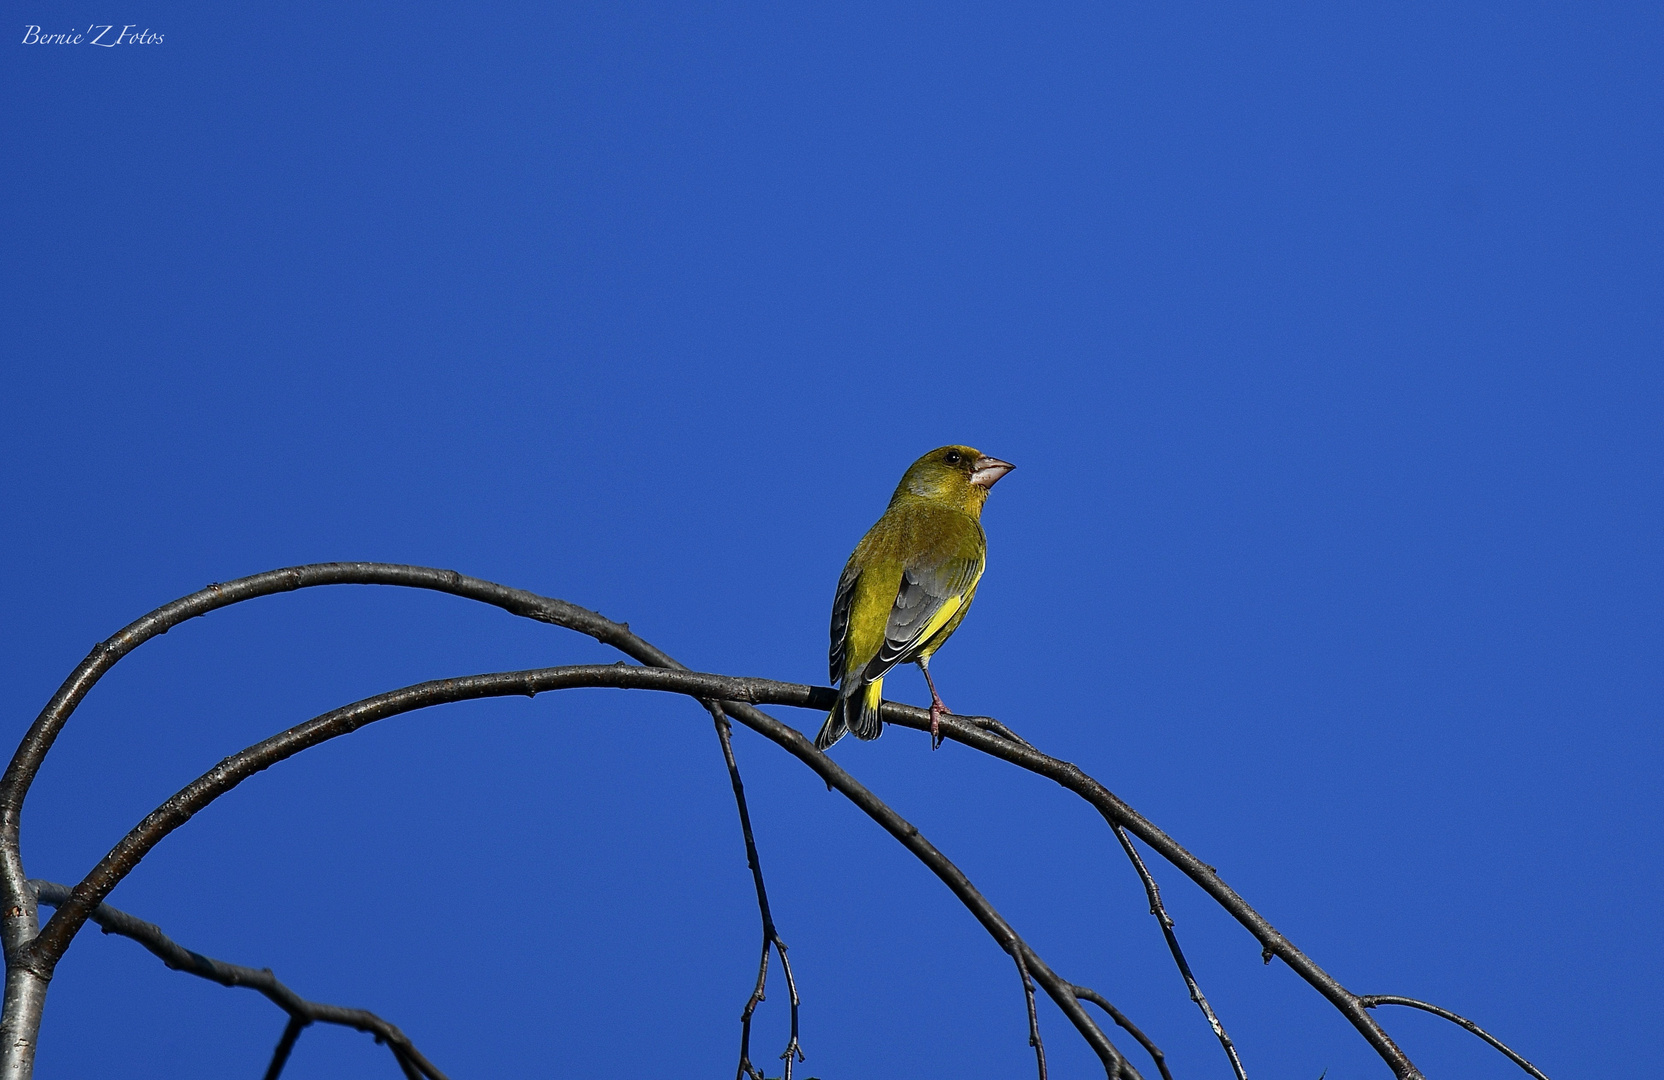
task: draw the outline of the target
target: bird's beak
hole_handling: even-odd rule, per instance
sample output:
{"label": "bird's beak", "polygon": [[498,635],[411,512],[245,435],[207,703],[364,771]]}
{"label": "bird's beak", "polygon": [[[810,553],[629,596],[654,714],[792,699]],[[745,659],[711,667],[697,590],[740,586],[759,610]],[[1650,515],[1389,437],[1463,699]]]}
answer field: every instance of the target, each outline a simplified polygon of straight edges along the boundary
{"label": "bird's beak", "polygon": [[983,454],[975,461],[970,483],[990,490],[998,480],[1016,467],[1012,464]]}

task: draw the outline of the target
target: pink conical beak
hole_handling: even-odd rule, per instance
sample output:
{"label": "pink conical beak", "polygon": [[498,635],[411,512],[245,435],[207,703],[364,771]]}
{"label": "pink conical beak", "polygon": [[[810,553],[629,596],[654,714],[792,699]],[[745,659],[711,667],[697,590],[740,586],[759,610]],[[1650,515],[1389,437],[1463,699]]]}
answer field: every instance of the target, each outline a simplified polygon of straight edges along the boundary
{"label": "pink conical beak", "polygon": [[970,482],[974,485],[989,489],[1001,478],[1016,467],[1012,464],[983,454],[976,460]]}

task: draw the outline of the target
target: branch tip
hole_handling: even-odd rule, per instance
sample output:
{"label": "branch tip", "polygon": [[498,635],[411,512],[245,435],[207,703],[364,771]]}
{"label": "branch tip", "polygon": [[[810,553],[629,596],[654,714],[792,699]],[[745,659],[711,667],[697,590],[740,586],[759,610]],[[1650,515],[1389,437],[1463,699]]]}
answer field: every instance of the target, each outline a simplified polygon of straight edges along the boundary
{"label": "branch tip", "polygon": [[1365,995],[1357,999],[1359,1005],[1366,1009],[1373,1009],[1380,1005],[1393,1005],[1417,1009],[1438,1016],[1463,1028],[1490,1045],[1508,1058],[1536,1080],[1549,1080],[1549,1078],[1523,1057],[1474,1022],[1453,1012],[1424,1001],[1395,995]]}

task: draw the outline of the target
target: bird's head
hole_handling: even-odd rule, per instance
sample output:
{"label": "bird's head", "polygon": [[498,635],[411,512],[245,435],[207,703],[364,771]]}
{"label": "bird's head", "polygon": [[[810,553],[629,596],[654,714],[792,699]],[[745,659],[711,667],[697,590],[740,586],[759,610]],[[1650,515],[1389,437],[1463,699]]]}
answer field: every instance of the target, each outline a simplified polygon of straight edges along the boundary
{"label": "bird's head", "polygon": [[896,497],[910,496],[947,503],[978,515],[990,488],[1015,466],[963,445],[950,445],[933,450],[919,459],[908,469],[896,491]]}

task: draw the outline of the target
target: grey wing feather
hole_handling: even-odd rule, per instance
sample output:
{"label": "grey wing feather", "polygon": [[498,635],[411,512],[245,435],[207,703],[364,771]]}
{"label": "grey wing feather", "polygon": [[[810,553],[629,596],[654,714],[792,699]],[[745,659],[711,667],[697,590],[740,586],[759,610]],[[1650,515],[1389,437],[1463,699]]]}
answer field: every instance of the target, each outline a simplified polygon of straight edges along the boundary
{"label": "grey wing feather", "polygon": [[868,681],[878,678],[898,663],[910,662],[914,651],[925,643],[925,630],[949,599],[963,594],[975,580],[979,568],[977,560],[953,559],[931,566],[908,567],[905,571],[886,626],[884,645],[863,674]]}
{"label": "grey wing feather", "polygon": [[838,584],[831,616],[829,659],[830,681],[835,684],[843,677],[847,655],[847,637],[850,611],[855,585],[861,574],[852,567],[846,566]]}

